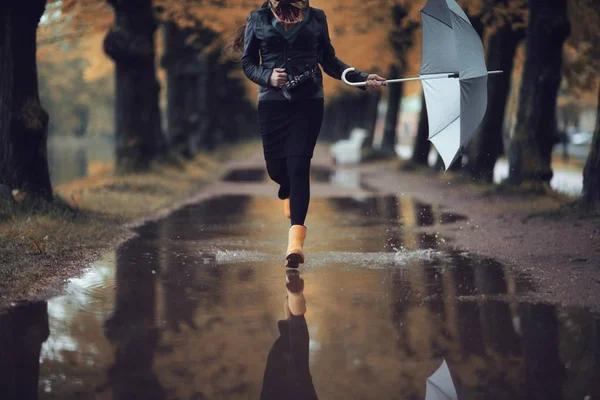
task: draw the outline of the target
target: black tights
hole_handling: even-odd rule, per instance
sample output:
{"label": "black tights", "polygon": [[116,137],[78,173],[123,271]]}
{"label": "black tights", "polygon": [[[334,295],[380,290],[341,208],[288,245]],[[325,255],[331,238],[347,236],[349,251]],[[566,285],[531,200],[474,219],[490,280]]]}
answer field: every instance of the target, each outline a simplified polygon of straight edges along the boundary
{"label": "black tights", "polygon": [[291,225],[304,225],[308,209],[310,197],[310,172],[311,158],[298,156],[294,156],[281,159],[272,159],[266,161],[267,171],[271,179],[281,186],[277,196],[282,199],[290,198],[291,221]]}

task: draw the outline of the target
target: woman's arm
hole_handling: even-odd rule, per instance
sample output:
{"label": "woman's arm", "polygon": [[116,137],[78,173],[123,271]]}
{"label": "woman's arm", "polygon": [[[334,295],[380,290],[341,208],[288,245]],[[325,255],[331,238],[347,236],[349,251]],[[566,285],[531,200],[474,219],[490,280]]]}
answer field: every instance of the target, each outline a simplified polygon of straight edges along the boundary
{"label": "woman's arm", "polygon": [[[322,52],[322,57],[321,64],[325,72],[330,76],[336,79],[341,79],[343,71],[350,67],[337,58],[337,57],[329,35],[328,25],[326,15],[322,10],[318,10],[319,18],[322,28],[321,42]],[[352,82],[362,82],[366,81],[369,75],[366,72],[354,71],[347,74],[347,79]]]}
{"label": "woman's arm", "polygon": [[[322,51],[322,57],[321,64],[325,72],[330,76],[336,79],[341,79],[344,70],[350,67],[337,58],[335,51],[330,39],[326,15],[322,10],[316,10],[322,27],[321,41]],[[367,86],[357,87],[362,90],[383,86],[385,86],[385,79],[375,74],[370,74],[355,70],[346,75],[347,80],[351,82],[365,82],[366,80]]]}
{"label": "woman's arm", "polygon": [[261,86],[270,86],[269,82],[273,71],[260,65],[259,42],[255,34],[256,20],[256,16],[252,12],[247,19],[244,40],[244,46],[242,58],[242,64],[245,75],[253,82]]}

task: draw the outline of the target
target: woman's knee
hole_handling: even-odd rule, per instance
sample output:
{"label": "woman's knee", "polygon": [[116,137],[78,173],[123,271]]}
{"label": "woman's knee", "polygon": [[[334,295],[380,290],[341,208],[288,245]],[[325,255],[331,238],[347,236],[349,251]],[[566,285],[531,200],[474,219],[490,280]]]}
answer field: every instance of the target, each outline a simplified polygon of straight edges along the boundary
{"label": "woman's knee", "polygon": [[279,184],[281,184],[283,181],[283,177],[284,177],[283,173],[280,172],[282,171],[270,170],[272,169],[267,169],[267,172],[270,179],[275,182]]}
{"label": "woman's knee", "polygon": [[307,157],[290,157],[287,164],[288,172],[290,179],[304,178],[308,178],[310,174],[310,165],[311,159]]}
{"label": "woman's knee", "polygon": [[279,184],[284,183],[287,178],[287,168],[284,160],[270,160],[266,162],[267,166],[267,173],[271,180]]}

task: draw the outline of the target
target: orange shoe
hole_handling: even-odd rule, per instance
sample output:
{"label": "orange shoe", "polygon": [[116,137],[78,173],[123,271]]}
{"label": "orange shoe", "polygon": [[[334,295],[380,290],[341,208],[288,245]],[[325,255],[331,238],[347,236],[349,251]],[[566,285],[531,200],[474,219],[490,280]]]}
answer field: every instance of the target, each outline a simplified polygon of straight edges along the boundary
{"label": "orange shoe", "polygon": [[286,253],[286,257],[287,263],[286,267],[291,268],[298,268],[299,264],[304,263],[304,258],[303,247],[306,236],[307,228],[302,225],[293,225],[289,231],[287,252]]}
{"label": "orange shoe", "polygon": [[290,201],[290,199],[288,198],[283,200],[284,204],[284,216],[287,218],[291,218]]}
{"label": "orange shoe", "polygon": [[286,309],[286,317],[287,313],[298,316],[305,314],[307,310],[306,305],[306,301],[303,294],[304,286],[304,280],[300,276],[297,270],[289,270],[286,274],[286,286],[288,303]]}

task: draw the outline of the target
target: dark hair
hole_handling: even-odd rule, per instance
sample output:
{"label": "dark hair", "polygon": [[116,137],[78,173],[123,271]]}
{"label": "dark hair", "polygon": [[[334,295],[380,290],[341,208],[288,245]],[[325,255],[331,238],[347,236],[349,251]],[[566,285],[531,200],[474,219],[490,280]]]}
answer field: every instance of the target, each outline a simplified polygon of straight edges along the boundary
{"label": "dark hair", "polygon": [[[231,55],[236,54],[238,55],[242,53],[244,44],[246,24],[244,24],[236,29],[236,31],[234,32],[232,40],[227,44],[226,48],[227,52]],[[265,0],[260,8],[265,8],[269,6],[269,1]]]}

